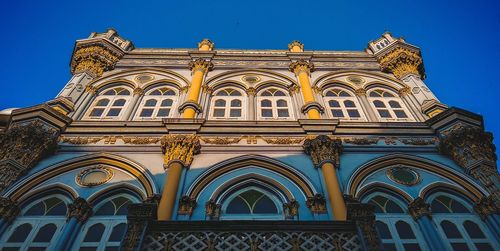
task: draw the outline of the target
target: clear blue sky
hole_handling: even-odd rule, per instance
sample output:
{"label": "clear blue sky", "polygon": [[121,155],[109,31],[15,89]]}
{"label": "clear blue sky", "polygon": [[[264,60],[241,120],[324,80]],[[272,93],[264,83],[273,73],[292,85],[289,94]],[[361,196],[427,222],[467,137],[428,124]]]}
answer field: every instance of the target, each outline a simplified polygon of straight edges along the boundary
{"label": "clear blue sky", "polygon": [[[33,105],[52,99],[70,78],[69,62],[75,39],[87,37],[93,31],[101,32],[110,27],[116,28],[120,35],[132,41],[138,47],[196,47],[197,42],[206,37],[212,39],[218,48],[273,49],[285,49],[290,41],[296,39],[304,42],[306,50],[364,50],[368,41],[378,38],[386,29],[395,35],[405,37],[407,41],[421,47],[427,75],[426,83],[442,102],[478,113],[485,117],[486,128],[500,138],[500,103],[498,93],[500,89],[500,1],[411,1],[407,0],[393,1],[220,1],[101,1],[59,1],[50,4],[45,1],[4,1],[0,10],[0,17],[2,58],[0,67],[1,83],[0,109]],[[500,140],[496,139],[496,143],[500,146]]]}

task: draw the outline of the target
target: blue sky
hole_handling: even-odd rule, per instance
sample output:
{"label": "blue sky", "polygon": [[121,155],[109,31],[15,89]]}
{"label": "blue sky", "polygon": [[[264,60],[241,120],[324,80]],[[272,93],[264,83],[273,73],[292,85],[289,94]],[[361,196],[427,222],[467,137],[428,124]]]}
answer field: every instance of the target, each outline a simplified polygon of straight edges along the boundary
{"label": "blue sky", "polygon": [[398,36],[402,36],[409,42],[421,47],[427,75],[426,83],[442,102],[478,113],[485,117],[486,128],[500,138],[500,123],[498,94],[500,82],[498,75],[500,71],[500,1],[411,1],[407,0],[393,1],[191,1],[102,1],[10,1],[2,3],[0,17],[2,58],[0,70],[2,94],[0,98],[0,109],[33,105],[52,99],[70,78],[69,62],[75,39],[87,37],[93,31],[101,32],[110,27],[117,29],[122,36],[133,41],[136,47],[188,48],[196,46],[197,42],[206,37],[212,39],[218,48],[273,49],[284,49],[291,40],[297,39],[304,43],[306,50],[364,50],[368,41],[375,39],[387,30]]}

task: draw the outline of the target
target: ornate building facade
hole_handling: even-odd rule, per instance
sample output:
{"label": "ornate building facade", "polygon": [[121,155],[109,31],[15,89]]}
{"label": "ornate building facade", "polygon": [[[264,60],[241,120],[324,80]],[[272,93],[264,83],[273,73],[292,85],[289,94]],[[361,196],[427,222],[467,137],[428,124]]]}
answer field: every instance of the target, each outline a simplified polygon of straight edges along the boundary
{"label": "ornate building facade", "polygon": [[366,51],[307,51],[299,41],[292,41],[285,50],[237,50],[217,49],[207,38],[191,49],[139,49],[111,29],[103,33],[92,33],[88,38],[76,41],[70,64],[72,77],[55,99],[33,107],[3,110],[0,114],[0,247],[4,250],[498,250],[500,235],[500,183],[492,135],[484,130],[482,116],[442,104],[425,84],[425,70],[419,48],[387,33],[368,43]]}

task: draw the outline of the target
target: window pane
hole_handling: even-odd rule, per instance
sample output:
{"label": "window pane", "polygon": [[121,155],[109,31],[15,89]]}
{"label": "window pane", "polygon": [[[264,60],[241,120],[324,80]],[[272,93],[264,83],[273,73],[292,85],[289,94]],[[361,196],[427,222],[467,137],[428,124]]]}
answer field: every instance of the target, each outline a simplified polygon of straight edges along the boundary
{"label": "window pane", "polygon": [[333,117],[344,117],[343,112],[342,110],[338,109],[334,109],[332,110],[331,110]]}
{"label": "window pane", "polygon": [[383,92],[383,97],[394,97],[394,95],[391,95],[393,94],[387,92]]}
{"label": "window pane", "polygon": [[124,105],[126,101],[123,99],[120,99],[116,100],[113,102],[113,106],[122,106]]}
{"label": "window pane", "polygon": [[340,104],[337,102],[339,101],[331,100],[328,102],[330,107],[340,107]]}
{"label": "window pane", "polygon": [[103,224],[99,223],[97,223],[89,228],[84,239],[84,242],[99,242],[101,239],[105,229],[105,227]]}
{"label": "window pane", "polygon": [[36,236],[33,241],[36,242],[50,242],[57,228],[55,224],[48,224],[39,229],[39,230]]}
{"label": "window pane", "polygon": [[352,96],[350,95],[346,92],[344,91],[340,91],[338,94],[338,96],[343,97],[347,97]]}
{"label": "window pane", "polygon": [[236,197],[230,202],[226,209],[226,213],[231,214],[249,214],[250,212],[250,210],[248,206],[240,197]]}
{"label": "window pane", "polygon": [[117,95],[130,95],[130,92],[128,90],[122,89],[124,90],[119,91]]}
{"label": "window pane", "polygon": [[219,99],[215,101],[215,106],[218,107],[225,107],[226,103],[226,101],[221,99]]}
{"label": "window pane", "polygon": [[45,215],[45,207],[43,202],[39,202],[31,207],[24,215],[28,216],[38,216]]}
{"label": "window pane", "polygon": [[153,113],[153,109],[142,109],[141,114],[140,112],[140,117],[151,117]]}
{"label": "window pane", "polygon": [[379,113],[382,118],[390,118],[392,117],[388,111],[389,110],[378,110]]}
{"label": "window pane", "polygon": [[328,97],[337,96],[336,94],[331,91],[329,91],[324,95]]}
{"label": "window pane", "polygon": [[261,116],[264,117],[273,117],[273,114],[272,109],[262,109],[261,112]]}
{"label": "window pane", "polygon": [[159,109],[157,115],[157,117],[168,117],[170,110],[171,109],[161,108],[163,109]]}
{"label": "window pane", "polygon": [[381,97],[380,93],[377,92],[377,91],[374,91],[370,92],[369,96],[372,97]]}
{"label": "window pane", "polygon": [[401,108],[400,104],[398,103],[400,102],[394,101],[389,101],[389,104],[391,108]]}
{"label": "window pane", "polygon": [[80,247],[79,251],[96,251],[97,249],[97,247]]}
{"label": "window pane", "polygon": [[230,96],[241,96],[241,93],[235,90],[232,90],[230,94]]}
{"label": "window pane", "polygon": [[47,249],[44,247],[30,247],[29,246],[28,251],[44,251]]}
{"label": "window pane", "polygon": [[467,245],[466,243],[451,243],[451,245],[454,251],[468,251],[470,250]]}
{"label": "window pane", "polygon": [[44,201],[46,205],[47,211],[45,214],[46,215],[57,216],[64,216],[66,215],[67,207],[66,205],[61,199],[57,198],[50,198]]}
{"label": "window pane", "polygon": [[253,213],[258,214],[277,214],[278,212],[276,206],[272,200],[266,196],[262,196],[257,202],[254,207]]}
{"label": "window pane", "polygon": [[172,106],[173,102],[174,101],[170,99],[166,99],[162,101],[161,104],[162,107],[167,107]]}
{"label": "window pane", "polygon": [[21,249],[18,247],[4,247],[0,250],[5,251],[18,251]]}
{"label": "window pane", "polygon": [[280,91],[276,91],[274,94],[274,96],[286,96],[284,92]]}
{"label": "window pane", "polygon": [[224,117],[225,113],[225,109],[214,109],[214,115],[212,116],[217,117]]}
{"label": "window pane", "polygon": [[384,103],[382,101],[376,100],[374,101],[373,102],[374,106],[378,108],[384,108],[386,107]]}
{"label": "window pane", "polygon": [[163,95],[174,96],[177,94],[172,90],[167,90],[167,91],[163,93]]}
{"label": "window pane", "polygon": [[31,231],[32,230],[32,226],[30,224],[26,223],[17,227],[7,241],[8,242],[24,242]]}
{"label": "window pane", "polygon": [[358,110],[353,109],[349,109],[347,110],[349,117],[355,118],[359,118],[360,116],[360,112],[359,114]]}
{"label": "window pane", "polygon": [[289,117],[289,113],[288,109],[278,109],[278,117]]}
{"label": "window pane", "polygon": [[398,205],[393,201],[391,200],[387,200],[385,207],[385,211],[388,213],[404,213],[404,210]]}
{"label": "window pane", "polygon": [[287,107],[287,101],[283,100],[281,100],[281,99],[277,101],[277,107]]}
{"label": "window pane", "polygon": [[107,246],[105,249],[105,251],[119,251],[120,249],[120,247],[119,246],[115,246],[111,247],[112,246]]}
{"label": "window pane", "polygon": [[387,225],[384,223],[380,221],[376,221],[375,226],[379,234],[381,239],[392,239],[392,236]]}
{"label": "window pane", "polygon": [[483,251],[494,251],[494,250],[490,244],[486,243],[476,243],[475,246],[476,246],[478,250]]}
{"label": "window pane", "polygon": [[90,116],[97,117],[101,116],[104,110],[104,108],[95,108],[91,111]]}
{"label": "window pane", "polygon": [[108,111],[107,116],[118,116],[121,110],[121,108],[112,108]]}
{"label": "window pane", "polygon": [[456,225],[449,221],[445,221],[442,221],[440,225],[448,238],[462,238],[462,236],[456,226]]}
{"label": "window pane", "polygon": [[408,117],[404,111],[402,110],[394,110],[394,112],[397,118],[408,118]]}
{"label": "window pane", "polygon": [[396,227],[399,237],[402,239],[416,239],[416,238],[412,229],[411,230],[411,226],[407,223],[403,221],[399,221],[396,223]]}
{"label": "window pane", "polygon": [[156,105],[157,101],[154,99],[150,99],[146,101],[144,105],[146,107],[154,107]]}
{"label": "window pane", "polygon": [[124,223],[120,223],[114,227],[108,241],[113,242],[120,242],[122,239],[125,233],[126,229],[126,224]]}
{"label": "window pane", "polygon": [[156,90],[155,90],[148,95],[158,96],[156,95],[162,95],[162,94],[158,89]]}
{"label": "window pane", "polygon": [[103,205],[96,211],[95,215],[114,215],[115,213],[115,208],[112,202],[108,201]]}
{"label": "window pane", "polygon": [[421,250],[420,246],[416,243],[411,243],[406,244],[403,244],[404,248],[405,251],[421,251]]}
{"label": "window pane", "polygon": [[262,92],[261,96],[272,96],[272,95],[269,91],[266,91]]}
{"label": "window pane", "polygon": [[230,109],[230,117],[241,117],[241,109]]}
{"label": "window pane", "polygon": [[116,94],[114,90],[109,90],[104,93],[102,94],[105,95],[115,95]]}
{"label": "window pane", "polygon": [[107,106],[109,104],[109,100],[107,99],[103,99],[99,100],[96,104],[96,106]]}
{"label": "window pane", "polygon": [[261,103],[261,107],[271,107],[272,105],[271,101],[269,100],[262,100]]}
{"label": "window pane", "polygon": [[345,108],[346,107],[356,107],[355,103],[354,102],[350,100],[348,100],[344,101]]}
{"label": "window pane", "polygon": [[452,199],[451,202],[451,209],[453,213],[470,213],[470,209],[469,211],[464,205],[457,201]]}
{"label": "window pane", "polygon": [[395,244],[390,243],[387,243],[383,244],[384,251],[397,251],[396,246],[395,248]]}
{"label": "window pane", "polygon": [[470,237],[475,239],[476,238],[486,238],[484,234],[477,224],[471,221],[465,221],[463,224],[463,225],[467,232]]}
{"label": "window pane", "polygon": [[241,107],[242,105],[241,101],[239,100],[232,100],[231,103],[231,107]]}

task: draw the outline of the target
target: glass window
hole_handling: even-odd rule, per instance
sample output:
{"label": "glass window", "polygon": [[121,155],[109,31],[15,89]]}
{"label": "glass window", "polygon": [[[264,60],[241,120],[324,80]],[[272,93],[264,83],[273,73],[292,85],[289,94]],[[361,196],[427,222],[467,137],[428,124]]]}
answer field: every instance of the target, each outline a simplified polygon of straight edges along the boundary
{"label": "glass window", "polygon": [[382,120],[389,121],[393,120],[396,121],[400,120],[403,121],[413,120],[409,115],[407,108],[403,104],[401,99],[396,95],[386,90],[379,89],[375,89],[370,92],[368,96],[372,103],[373,107],[377,112],[378,115]]}
{"label": "glass window", "polygon": [[282,203],[274,194],[262,188],[250,186],[232,193],[224,200],[222,208],[223,208],[223,219],[282,219],[280,208]]}
{"label": "glass window", "polygon": [[212,100],[212,105],[213,109],[211,113],[210,117],[214,119],[244,119],[244,115],[243,111],[245,104],[245,100],[241,92],[235,89],[231,88],[228,88],[217,91]]}
{"label": "glass window", "polygon": [[289,96],[283,91],[275,88],[268,88],[260,93],[257,97],[258,106],[257,109],[261,111],[258,114],[258,119],[292,119],[292,113],[290,103],[291,105],[291,100]]}
{"label": "glass window", "polygon": [[146,120],[155,120],[163,118],[171,117],[171,112],[174,108],[178,99],[176,92],[168,87],[164,86],[163,87],[159,87],[146,92],[146,94],[143,98],[138,109],[135,119]]}
{"label": "glass window", "polygon": [[334,88],[327,91],[324,98],[326,104],[327,104],[330,111],[329,113],[332,118],[335,118],[349,120],[364,120],[364,115],[359,108],[360,106],[357,97],[349,92],[338,88]]}
{"label": "glass window", "polygon": [[123,112],[122,112],[127,103],[130,98],[131,91],[123,87],[114,87],[103,91],[99,93],[88,112],[84,118],[89,119],[108,119],[113,118],[115,119],[120,118]]}

